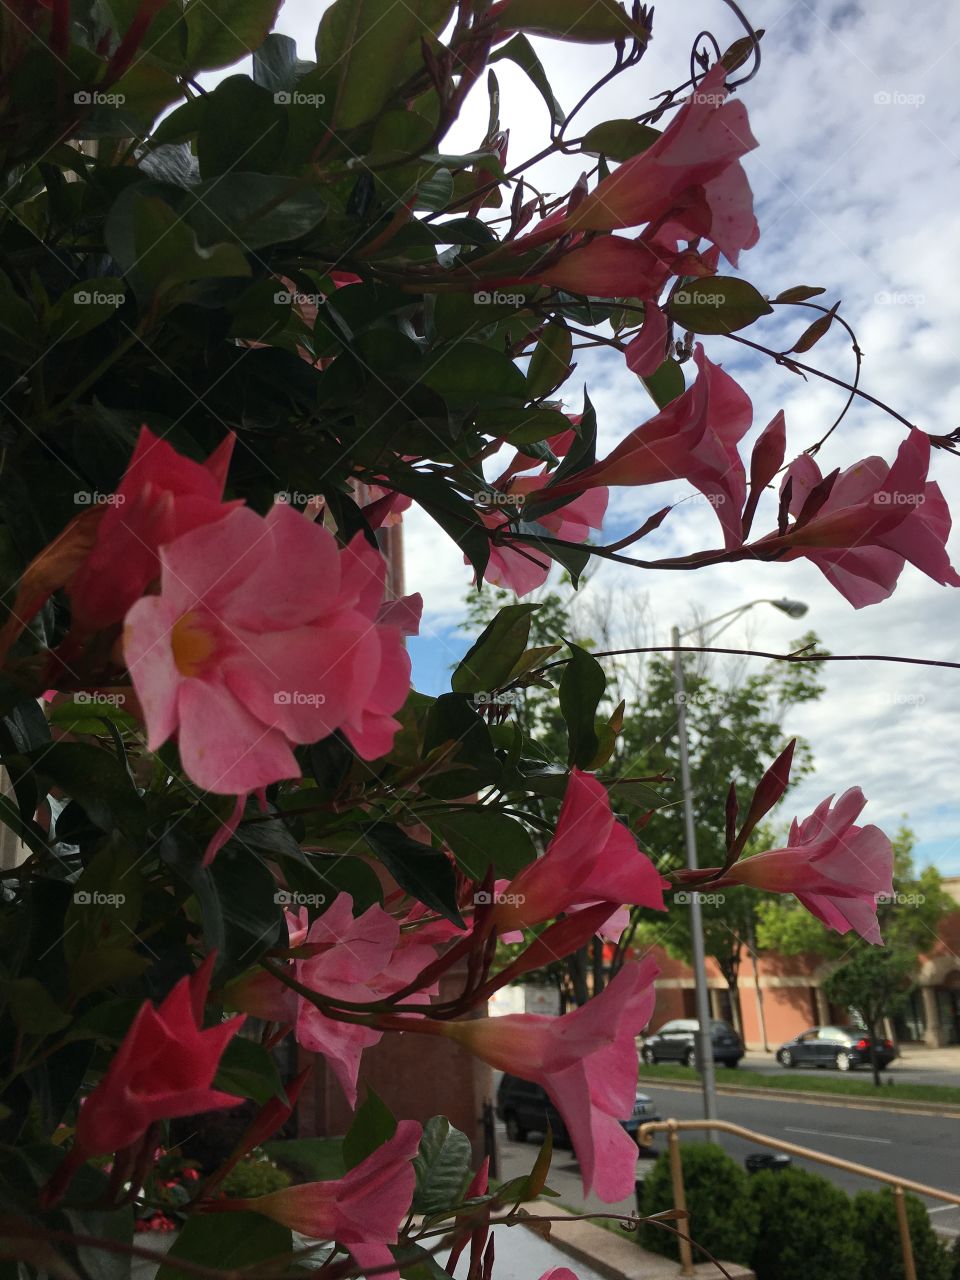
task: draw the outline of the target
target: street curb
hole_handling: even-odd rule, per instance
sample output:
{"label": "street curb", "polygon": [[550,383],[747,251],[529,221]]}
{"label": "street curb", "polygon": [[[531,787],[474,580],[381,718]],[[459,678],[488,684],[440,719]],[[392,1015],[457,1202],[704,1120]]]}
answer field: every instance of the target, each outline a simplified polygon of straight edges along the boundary
{"label": "street curb", "polygon": [[[676,1261],[643,1249],[626,1233],[614,1233],[591,1222],[571,1217],[571,1222],[551,1222],[549,1240],[555,1247],[608,1280],[637,1280],[638,1275],[647,1280],[672,1280],[680,1275],[679,1265]],[[565,1210],[538,1200],[525,1206],[532,1217],[565,1215]],[[724,1262],[723,1266],[732,1280],[755,1280],[754,1273],[744,1265]],[[694,1276],[716,1280],[718,1273],[712,1262],[707,1261],[694,1265]],[[528,1228],[541,1234],[536,1225],[531,1223]]]}
{"label": "street curb", "polygon": [[[867,1097],[846,1095],[814,1090],[787,1090],[728,1085],[716,1085],[717,1094],[757,1099],[797,1102],[822,1106],[836,1106],[881,1112],[893,1111],[898,1113],[960,1119],[960,1104],[925,1102],[919,1100],[899,1099],[873,1100]],[[662,1089],[701,1093],[701,1084],[643,1076],[640,1081],[641,1088]]]}

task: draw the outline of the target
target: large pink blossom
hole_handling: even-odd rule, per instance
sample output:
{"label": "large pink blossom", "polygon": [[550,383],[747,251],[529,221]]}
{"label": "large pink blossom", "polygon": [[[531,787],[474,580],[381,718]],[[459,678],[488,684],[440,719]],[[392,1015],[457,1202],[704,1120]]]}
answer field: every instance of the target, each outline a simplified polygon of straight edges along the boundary
{"label": "large pink blossom", "polygon": [[626,963],[602,993],[572,1013],[560,1017],[524,1014],[430,1024],[433,1033],[450,1036],[495,1068],[542,1085],[561,1114],[580,1166],[585,1194],[592,1189],[604,1202],[620,1201],[633,1193],[638,1146],[620,1124],[633,1113],[637,1080],[636,1037],[648,1023],[655,1001],[653,982],[658,970],[653,959]]}
{"label": "large pink blossom", "polygon": [[329,532],[285,504],[275,505],[265,518],[244,507],[161,548],[161,594],[141,599],[128,613],[124,631],[124,655],[145,715],[151,751],[176,734],[185,773],[206,791],[243,797],[276,781],[301,775],[292,746],[322,739],[340,728],[363,758],[374,759],[390,750],[398,725],[394,716],[408,694],[410,667],[399,626],[377,620],[383,605],[385,562],[359,535],[342,550]]}
{"label": "large pink blossom", "polygon": [[[437,957],[434,948],[416,940],[416,933],[402,935],[399,922],[375,903],[358,917],[354,917],[352,897],[343,892],[311,926],[302,946],[312,954],[295,962],[295,976],[300,983],[325,997],[359,1003],[373,1002],[404,987]],[[324,1055],[352,1107],[356,1103],[358,1074],[363,1050],[379,1042],[383,1033],[373,1028],[328,1017],[307,999],[299,999],[295,1035],[303,1048]],[[429,994],[421,991],[412,1000],[427,1001]]]}
{"label": "large pink blossom", "polygon": [[569,480],[547,489],[546,494],[562,495],[598,485],[633,486],[684,480],[700,491],[713,506],[724,533],[725,544],[729,549],[742,543],[742,513],[746,496],[746,475],[737,447],[753,421],[751,399],[732,377],[707,357],[699,343],[693,355],[699,374],[691,386],[646,423],[630,432],[609,455]]}
{"label": "large pink blossom", "polygon": [[783,550],[778,559],[809,558],[856,609],[883,600],[891,594],[907,560],[942,585],[960,586],[960,576],[951,564],[945,546],[952,525],[949,509],[938,484],[927,480],[931,448],[928,435],[914,428],[902,443],[892,466],[873,455],[825,481],[815,460],[804,453],[788,467],[783,484],[790,485],[789,511],[798,519],[783,534],[773,533],[753,545],[762,550]]}
{"label": "large pink blossom", "polygon": [[109,496],[91,550],[66,585],[74,625],[82,631],[93,631],[118,623],[160,573],[159,549],[186,532],[222,518],[240,503],[223,504],[222,497],[235,438],[229,434],[203,465],[183,456],[143,425],[130,461],[115,494]]}
{"label": "large pink blossom", "polygon": [[609,903],[611,919],[602,931],[609,935],[622,931],[622,921],[614,918],[618,908],[626,904],[664,910],[663,889],[666,884],[628,829],[613,816],[606,788],[593,776],[574,767],[571,773],[555,832],[544,854],[519,872],[511,881],[498,884],[499,900],[491,916],[494,925],[501,933],[539,924],[560,914],[600,903]]}
{"label": "large pink blossom", "polygon": [[310,1238],[334,1241],[346,1248],[363,1274],[375,1272],[378,1280],[397,1280],[398,1274],[389,1245],[397,1244],[400,1227],[409,1211],[415,1187],[415,1174],[412,1161],[418,1149],[423,1127],[417,1122],[405,1119],[398,1124],[395,1134],[340,1179],[299,1184],[257,1197],[214,1201],[202,1206],[208,1212],[250,1211],[266,1216]]}
{"label": "large pink blossom", "polygon": [[833,797],[827,797],[803,822],[793,821],[785,847],[739,860],[715,885],[746,885],[771,892],[792,893],[824,924],[842,934],[853,929],[869,942],[881,944],[876,905],[877,897],[892,895],[893,849],[887,836],[876,825],[859,826],[855,823],[867,802],[861,790],[854,786],[833,803]]}

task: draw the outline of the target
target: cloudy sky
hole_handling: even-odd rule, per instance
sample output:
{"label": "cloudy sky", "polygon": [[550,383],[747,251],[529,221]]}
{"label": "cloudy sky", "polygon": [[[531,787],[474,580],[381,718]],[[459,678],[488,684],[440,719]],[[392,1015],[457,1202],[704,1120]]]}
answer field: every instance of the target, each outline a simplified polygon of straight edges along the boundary
{"label": "cloudy sky", "polygon": [[[798,283],[825,286],[830,304],[839,298],[864,352],[864,387],[928,431],[946,432],[960,425],[960,279],[955,256],[960,238],[960,102],[955,88],[960,54],[960,9],[955,0],[927,0],[916,17],[892,0],[862,4],[828,0],[742,0],[755,25],[766,27],[761,75],[742,90],[760,146],[746,160],[761,229],[761,242],[741,259],[741,273],[770,297]],[[919,835],[920,854],[947,873],[960,874],[960,798],[956,796],[955,761],[960,743],[960,673],[857,661],[825,668],[826,695],[819,704],[794,714],[788,729],[805,735],[814,748],[818,772],[795,795],[801,813],[826,794],[860,783],[870,800],[866,817],[892,829],[905,812]],[[586,588],[646,597],[655,642],[668,639],[671,625],[717,614],[756,597],[788,596],[807,601],[811,612],[800,626],[765,607],[724,634],[723,642],[783,651],[807,623],[833,653],[894,653],[960,660],[960,595],[907,567],[891,600],[855,612],[806,561],[782,566],[723,566],[693,574],[641,572],[605,563]],[[468,641],[457,629],[471,576],[452,544],[427,518],[413,513],[406,523],[408,589],[424,593],[424,636],[413,644],[416,684],[426,692],[440,692]],[[583,124],[637,114],[657,91],[685,80],[690,41],[701,28],[714,30],[723,49],[740,33],[720,0],[657,4],[653,40],[642,66],[617,80],[583,116]],[[782,407],[787,414],[789,458],[817,439],[841,408],[845,394],[821,382],[804,382],[722,338],[706,339],[708,354],[735,375],[753,398],[756,432]],[[646,394],[615,353],[584,352],[564,393],[571,408],[579,408],[584,382],[597,408],[604,451],[653,412]],[[881,412],[861,402],[819,456],[824,472],[874,453],[891,459],[905,429]],[[546,109],[519,71],[505,61],[497,65],[504,123],[511,127],[509,163],[515,164],[545,145]],[[537,42],[560,102],[569,108],[610,63],[607,48]],[[718,544],[716,520],[706,503],[680,505],[644,547],[644,554],[666,555]],[[649,513],[684,494],[676,485],[616,493],[605,530],[608,540],[638,526]],[[286,0],[279,24],[310,58],[318,14],[317,0]],[[811,316],[781,311],[747,335],[782,350],[798,337]],[[806,359],[843,379],[853,372],[850,345],[837,327]],[[475,93],[447,148],[469,150],[486,128],[486,93]],[[960,459],[938,452],[931,472],[960,511]],[[559,193],[576,178],[580,165],[537,170],[540,187]],[[960,534],[950,539],[954,561],[960,566]]]}

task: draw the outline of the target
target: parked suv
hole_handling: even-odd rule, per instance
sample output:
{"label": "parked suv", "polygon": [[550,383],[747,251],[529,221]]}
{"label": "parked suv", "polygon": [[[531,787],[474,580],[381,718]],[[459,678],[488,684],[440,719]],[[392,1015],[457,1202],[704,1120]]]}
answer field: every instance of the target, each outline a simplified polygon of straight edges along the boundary
{"label": "parked suv", "polygon": [[[540,1085],[505,1074],[500,1081],[497,1093],[496,1114],[505,1124],[508,1138],[522,1143],[530,1132],[544,1133],[549,1122],[556,1144],[562,1146],[569,1145],[570,1141],[563,1119],[545,1091]],[[622,1126],[634,1137],[641,1123],[660,1121],[656,1106],[648,1095],[637,1092],[632,1114],[621,1120]]]}
{"label": "parked suv", "polygon": [[[644,1037],[641,1053],[643,1061],[648,1064],[655,1064],[662,1061],[677,1061],[689,1066],[694,1066],[696,1061],[695,1037],[700,1023],[694,1019],[679,1019],[664,1024],[655,1034]],[[714,1060],[728,1067],[736,1067],[745,1052],[741,1039],[730,1024],[718,1019],[712,1019],[710,1025]]]}
{"label": "parked suv", "polygon": [[[840,1026],[815,1026],[781,1046],[776,1055],[779,1062],[783,1067],[806,1066],[835,1067],[842,1071],[851,1071],[862,1065],[870,1066],[870,1037],[862,1028],[850,1025]],[[876,1038],[875,1043],[878,1067],[884,1068],[898,1055],[892,1041]]]}

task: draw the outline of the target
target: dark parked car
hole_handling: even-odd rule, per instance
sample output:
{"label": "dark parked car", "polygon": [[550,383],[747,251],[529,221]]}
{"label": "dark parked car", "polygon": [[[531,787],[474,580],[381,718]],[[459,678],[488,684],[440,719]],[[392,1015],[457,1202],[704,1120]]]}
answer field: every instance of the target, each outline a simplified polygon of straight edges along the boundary
{"label": "dark parked car", "polygon": [[[849,1071],[863,1065],[870,1065],[870,1037],[863,1029],[852,1025],[834,1026],[813,1027],[781,1046],[776,1055],[779,1062],[783,1067],[806,1066],[835,1067],[842,1071]],[[876,1038],[875,1042],[878,1066],[884,1068],[898,1055],[892,1041]]]}
{"label": "dark parked car", "polygon": [[[643,1061],[649,1065],[664,1061],[677,1061],[689,1066],[696,1065],[695,1037],[700,1023],[694,1019],[679,1019],[664,1024],[655,1034],[644,1037],[641,1053]],[[710,1024],[714,1060],[728,1067],[736,1067],[745,1052],[742,1042],[731,1025],[719,1019],[712,1019]]]}
{"label": "dark parked car", "polygon": [[[530,1132],[545,1133],[548,1120],[557,1145],[569,1145],[569,1137],[561,1116],[543,1088],[539,1085],[505,1073],[498,1087],[496,1109],[497,1116],[505,1123],[508,1137],[514,1141],[524,1142]],[[637,1092],[632,1114],[621,1121],[622,1126],[634,1136],[642,1123],[661,1120],[655,1104],[647,1094]]]}

